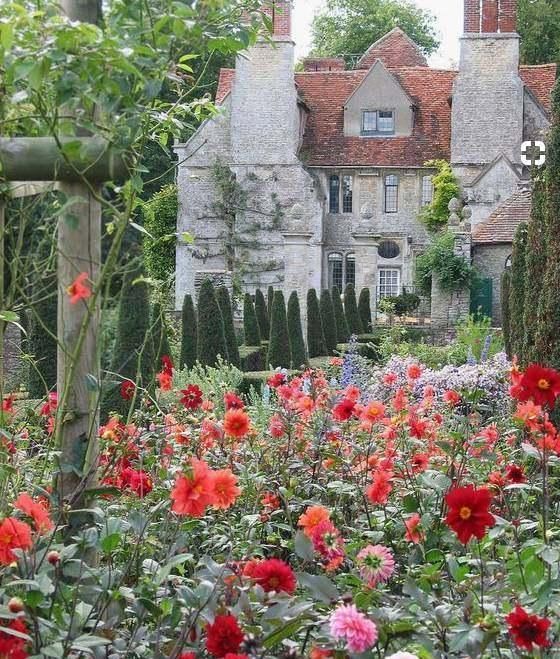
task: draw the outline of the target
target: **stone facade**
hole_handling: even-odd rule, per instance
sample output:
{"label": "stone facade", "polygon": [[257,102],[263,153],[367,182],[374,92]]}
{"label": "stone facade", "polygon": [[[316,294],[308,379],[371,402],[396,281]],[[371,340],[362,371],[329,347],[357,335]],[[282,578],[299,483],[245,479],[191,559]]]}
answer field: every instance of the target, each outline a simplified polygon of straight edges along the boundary
{"label": "stone facade", "polygon": [[473,247],[473,264],[482,277],[491,279],[492,285],[492,319],[494,324],[498,326],[501,324],[501,281],[502,275],[511,256],[512,248],[511,244],[475,244]]}
{"label": "stone facade", "polygon": [[[313,58],[304,63],[304,73],[294,73],[294,46],[290,34],[290,0],[267,1],[265,6],[273,19],[274,34],[238,57],[235,70],[222,70],[218,91],[219,115],[204,124],[187,144],[177,144],[179,204],[178,232],[194,234],[195,244],[180,244],[177,251],[176,306],[180,308],[184,294],[193,292],[196,272],[227,269],[224,221],[214,209],[220,195],[213,170],[217,161],[228,167],[247,196],[247,204],[237,219],[237,231],[253,239],[236,248],[241,288],[250,291],[270,285],[299,292],[303,304],[306,290],[354,283],[357,289],[365,285],[380,295],[393,295],[414,284],[414,260],[431,241],[418,215],[431,198],[433,170],[425,166],[430,158],[450,160],[472,212],[472,226],[482,223],[513,194],[525,173],[520,161],[522,141],[545,136],[549,123],[549,94],[555,67],[519,67],[519,38],[515,31],[516,2],[509,0],[465,0],[465,25],[459,72],[429,69],[421,51],[398,27],[373,45],[353,69],[345,70],[343,60]],[[435,307],[435,318],[452,317]]]}

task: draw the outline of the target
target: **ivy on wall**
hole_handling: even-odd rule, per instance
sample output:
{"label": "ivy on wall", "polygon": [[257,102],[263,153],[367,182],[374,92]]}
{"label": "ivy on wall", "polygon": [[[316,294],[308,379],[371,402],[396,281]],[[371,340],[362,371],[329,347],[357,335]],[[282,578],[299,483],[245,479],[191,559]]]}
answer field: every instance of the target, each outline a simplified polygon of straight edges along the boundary
{"label": "ivy on wall", "polygon": [[454,253],[454,246],[455,236],[451,231],[440,234],[427,251],[416,259],[416,285],[424,294],[429,295],[431,291],[433,273],[437,276],[441,289],[447,292],[453,292],[468,289],[472,286],[476,276],[476,271],[467,259]]}
{"label": "ivy on wall", "polygon": [[448,162],[443,160],[431,160],[425,163],[426,167],[434,168],[437,170],[432,179],[434,189],[432,202],[423,208],[419,216],[420,220],[432,231],[437,231],[446,224],[449,216],[449,212],[448,205],[452,198],[460,198],[461,193],[459,183]]}
{"label": "ivy on wall", "polygon": [[175,274],[175,257],[176,227],[178,208],[177,188],[175,184],[168,184],[156,193],[142,206],[144,221],[144,227],[149,235],[145,235],[143,242],[144,262],[149,277],[162,281],[166,281]]}

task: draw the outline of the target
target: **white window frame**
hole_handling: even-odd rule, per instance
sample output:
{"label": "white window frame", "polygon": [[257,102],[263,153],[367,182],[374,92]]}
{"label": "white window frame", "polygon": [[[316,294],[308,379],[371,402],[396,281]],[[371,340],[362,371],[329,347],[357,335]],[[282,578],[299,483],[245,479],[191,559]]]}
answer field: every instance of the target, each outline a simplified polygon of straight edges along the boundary
{"label": "white window frame", "polygon": [[378,299],[382,299],[386,297],[392,297],[400,295],[401,283],[401,271],[397,268],[384,268],[378,268]]}

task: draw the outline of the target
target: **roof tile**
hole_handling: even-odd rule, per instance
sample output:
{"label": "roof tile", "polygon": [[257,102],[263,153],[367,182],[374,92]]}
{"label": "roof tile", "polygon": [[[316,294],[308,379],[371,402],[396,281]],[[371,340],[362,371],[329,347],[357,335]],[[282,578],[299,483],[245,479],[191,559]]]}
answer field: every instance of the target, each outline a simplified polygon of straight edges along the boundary
{"label": "roof tile", "polygon": [[531,214],[531,206],[532,194],[530,188],[523,188],[518,190],[492,213],[486,221],[475,226],[472,233],[473,244],[493,244],[512,243],[516,229],[523,222],[528,222]]}

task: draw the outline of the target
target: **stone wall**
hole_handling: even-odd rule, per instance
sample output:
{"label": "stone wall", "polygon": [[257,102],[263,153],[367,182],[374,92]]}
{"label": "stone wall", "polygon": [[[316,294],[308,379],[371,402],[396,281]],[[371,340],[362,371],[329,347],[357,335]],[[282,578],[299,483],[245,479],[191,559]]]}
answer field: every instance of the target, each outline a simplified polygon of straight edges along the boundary
{"label": "stone wall", "polygon": [[506,266],[506,261],[511,254],[512,248],[511,244],[484,244],[476,245],[473,246],[473,264],[483,278],[490,278],[492,281],[492,320],[494,326],[501,326],[501,278]]}

